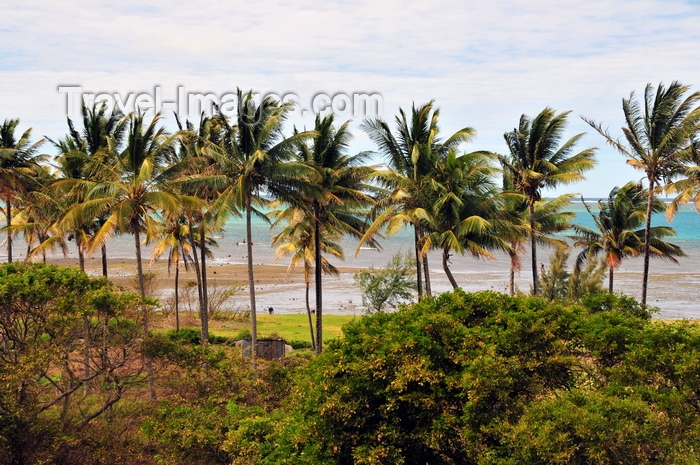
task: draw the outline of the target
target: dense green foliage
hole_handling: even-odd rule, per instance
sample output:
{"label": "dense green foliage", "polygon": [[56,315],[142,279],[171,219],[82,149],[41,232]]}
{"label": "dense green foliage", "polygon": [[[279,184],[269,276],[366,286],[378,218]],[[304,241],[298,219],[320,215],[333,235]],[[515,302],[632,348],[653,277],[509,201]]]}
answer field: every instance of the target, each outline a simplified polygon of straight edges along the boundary
{"label": "dense green foliage", "polygon": [[285,408],[271,416],[259,416],[245,421],[229,434],[225,448],[245,463],[289,464],[385,464],[676,463],[697,463],[698,427],[696,394],[700,332],[694,325],[651,322],[648,311],[633,300],[604,294],[584,298],[581,304],[565,306],[535,298],[513,298],[490,292],[467,294],[459,290],[390,314],[379,313],[346,326],[344,340],[338,341],[312,363],[306,376],[298,383]]}
{"label": "dense green foliage", "polygon": [[[491,292],[467,294],[459,290],[389,313],[379,312],[346,325],[343,338],[332,341],[321,356],[292,356],[278,362],[259,361],[256,373],[234,346],[199,344],[197,331],[159,335],[144,334],[143,315],[150,315],[138,295],[120,292],[103,279],[94,279],[76,270],[40,265],[8,264],[0,268],[0,458],[7,464],[300,464],[620,464],[691,464],[700,461],[700,404],[700,328],[694,324],[653,322],[648,308],[630,298],[601,293],[582,296],[579,303],[564,304],[533,297],[511,297]],[[149,400],[144,359],[152,360],[158,400]]]}
{"label": "dense green foliage", "polygon": [[[0,464],[125,464],[184,463],[197,464],[230,463],[230,454],[222,449],[227,431],[241,419],[278,408],[290,389],[291,374],[306,363],[305,357],[290,358],[284,365],[273,363],[261,365],[256,377],[238,349],[224,345],[200,346],[197,330],[159,336],[144,333],[143,315],[151,316],[149,301],[143,302],[138,295],[119,291],[105,279],[94,279],[75,269],[14,263],[0,267]],[[148,384],[144,361],[147,357],[153,364],[158,401],[147,401]]]}

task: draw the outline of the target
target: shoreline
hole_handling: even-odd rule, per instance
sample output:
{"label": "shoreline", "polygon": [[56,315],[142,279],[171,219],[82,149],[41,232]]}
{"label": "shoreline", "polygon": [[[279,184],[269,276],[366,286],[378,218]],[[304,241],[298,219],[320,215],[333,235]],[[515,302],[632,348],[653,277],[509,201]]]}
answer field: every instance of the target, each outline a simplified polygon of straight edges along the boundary
{"label": "shoreline", "polygon": [[[275,313],[294,314],[306,314],[303,268],[290,269],[286,264],[255,264],[256,304],[258,313],[267,313],[270,306],[274,308]],[[658,320],[700,319],[700,311],[697,304],[700,300],[700,289],[696,284],[700,279],[700,273],[678,272],[654,272],[652,268],[649,283],[649,304],[661,308],[654,316]],[[339,276],[324,276],[324,313],[354,315],[362,315],[365,310],[362,304],[361,291],[354,281],[354,275],[363,267],[341,266]],[[229,302],[236,309],[249,309],[247,265],[218,258],[207,263],[207,275],[210,288],[235,286],[239,288]],[[464,270],[454,266],[452,271],[464,290],[470,292],[482,290],[490,290],[507,293],[507,273],[487,266]],[[155,261],[143,261],[144,271],[155,275],[150,285],[157,297],[163,301],[171,297],[174,290],[174,269],[168,274],[166,258]],[[108,261],[108,277],[117,285],[136,290],[136,260],[132,258],[110,257]],[[631,270],[629,265],[615,272],[615,292],[625,294],[639,299],[641,291],[641,271]],[[434,259],[431,264],[431,282],[434,293],[446,292],[452,289],[442,269],[436,268]],[[102,270],[101,257],[94,256],[85,260],[86,272],[92,276],[101,276]],[[189,281],[196,287],[196,276],[192,268],[187,271],[181,265],[180,272],[181,300]],[[530,269],[524,269],[517,275],[516,284],[526,293],[529,289]],[[49,257],[47,263],[78,268],[77,258]],[[310,306],[314,308],[313,275],[310,286]]]}

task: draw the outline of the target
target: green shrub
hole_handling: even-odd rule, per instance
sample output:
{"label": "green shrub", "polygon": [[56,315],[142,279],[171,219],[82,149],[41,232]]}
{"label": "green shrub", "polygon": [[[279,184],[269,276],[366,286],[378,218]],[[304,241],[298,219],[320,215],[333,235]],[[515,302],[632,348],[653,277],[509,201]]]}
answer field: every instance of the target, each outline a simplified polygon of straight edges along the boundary
{"label": "green shrub", "polygon": [[293,340],[291,341],[286,341],[287,344],[291,346],[294,350],[307,349],[311,349],[312,345],[310,341]]}

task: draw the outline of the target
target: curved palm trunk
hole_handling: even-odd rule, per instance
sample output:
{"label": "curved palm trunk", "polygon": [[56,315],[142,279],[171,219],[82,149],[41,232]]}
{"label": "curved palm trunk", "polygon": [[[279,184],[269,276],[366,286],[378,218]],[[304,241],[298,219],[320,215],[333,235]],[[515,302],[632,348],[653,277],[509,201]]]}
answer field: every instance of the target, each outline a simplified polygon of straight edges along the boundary
{"label": "curved palm trunk", "polygon": [[[133,235],[134,235],[137,265],[138,280],[142,303],[145,301],[145,284],[141,256],[140,231],[135,227]],[[153,368],[151,357],[145,356],[144,361],[148,383],[149,396],[151,400],[156,400],[156,395]],[[143,307],[143,320],[144,334],[147,338],[149,334],[149,326],[147,308],[144,304]]]}
{"label": "curved palm trunk", "polygon": [[[12,242],[12,235],[8,230],[7,239],[7,257],[8,263],[13,263]],[[6,210],[7,226],[10,227],[12,222],[11,201],[9,197],[6,200]]]}
{"label": "curved palm trunk", "polygon": [[645,230],[644,257],[643,273],[642,290],[641,303],[646,304],[647,299],[648,277],[649,273],[650,251],[650,234],[651,224],[652,208],[654,197],[654,187],[655,189],[653,178],[648,181],[650,182],[647,203]]}
{"label": "curved palm trunk", "polygon": [[108,277],[108,272],[107,251],[106,246],[104,243],[101,247],[102,272],[103,277]]}
{"label": "curved palm trunk", "polygon": [[179,261],[175,268],[175,291],[174,289],[175,294],[174,299],[175,297],[175,312],[176,332],[179,332],[180,327],[179,320]]}
{"label": "curved palm trunk", "polygon": [[611,265],[609,268],[609,276],[608,291],[611,295],[613,292],[613,283],[614,269]]}
{"label": "curved palm trunk", "polygon": [[82,246],[78,245],[78,249],[79,265],[80,270],[84,272],[85,270],[85,259],[83,251],[82,252],[81,247]]}
{"label": "curved palm trunk", "polygon": [[419,247],[419,236],[418,227],[414,224],[414,244],[416,263],[416,269],[418,300],[422,300],[423,294],[422,267],[422,262]]}
{"label": "curved palm trunk", "polygon": [[531,261],[533,277],[533,294],[538,296],[539,292],[539,284],[537,268],[537,249],[536,240],[535,219],[534,204],[530,203],[528,207],[529,208],[530,224],[531,257]]}
{"label": "curved palm trunk", "polygon": [[250,299],[251,315],[251,358],[254,370],[256,365],[257,335],[257,311],[255,293],[255,288],[252,249],[252,214],[251,195],[246,195],[246,227],[247,253],[248,279]]}
{"label": "curved palm trunk", "polygon": [[203,223],[200,227],[200,242],[201,264],[201,273],[202,295],[200,302],[201,336],[201,340],[204,345],[208,344],[209,337],[208,326],[208,291],[206,269],[206,244],[205,229]]}
{"label": "curved palm trunk", "polygon": [[457,283],[452,274],[449,267],[449,253],[450,247],[443,248],[442,261],[443,268],[454,290],[458,288]]}
{"label": "curved palm trunk", "polygon": [[317,206],[315,204],[314,235],[315,275],[316,319],[316,345],[315,352],[319,355],[322,351],[323,346],[322,337],[322,315],[323,311],[322,298],[322,268],[321,251],[320,228],[320,221],[318,215],[319,215]]}
{"label": "curved palm trunk", "polygon": [[311,339],[312,349],[315,354],[316,350],[316,345],[315,341],[314,332],[313,322],[310,305],[310,291],[309,266],[305,261],[304,265],[305,287],[305,300],[309,326]]}

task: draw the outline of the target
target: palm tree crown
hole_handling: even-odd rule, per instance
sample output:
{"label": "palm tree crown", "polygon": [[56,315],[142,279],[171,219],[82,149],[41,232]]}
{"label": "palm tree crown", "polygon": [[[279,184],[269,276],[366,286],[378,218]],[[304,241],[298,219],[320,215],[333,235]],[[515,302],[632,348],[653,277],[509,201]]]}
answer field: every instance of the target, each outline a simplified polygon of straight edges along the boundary
{"label": "palm tree crown", "polygon": [[503,134],[510,152],[508,157],[499,156],[505,170],[510,172],[515,189],[525,195],[530,212],[533,285],[533,293],[538,294],[538,284],[536,247],[537,235],[534,206],[541,198],[541,191],[546,188],[553,188],[563,184],[569,184],[584,179],[583,173],[593,168],[595,163],[595,148],[588,148],[575,153],[576,146],[584,134],[578,134],[561,143],[567,123],[568,112],[557,114],[552,108],[546,108],[532,120],[526,115],[521,116],[518,128]]}
{"label": "palm tree crown", "polygon": [[[396,118],[396,131],[393,133],[388,123],[380,119],[368,119],[363,122],[363,128],[378,147],[379,152],[388,162],[390,170],[377,173],[376,180],[392,191],[392,195],[386,197],[376,205],[380,212],[366,237],[376,234],[381,227],[388,226],[388,235],[397,232],[400,225],[411,224],[414,229],[414,244],[416,259],[416,271],[419,299],[423,296],[424,289],[429,296],[430,290],[427,261],[421,251],[424,236],[423,223],[426,218],[426,211],[432,206],[425,195],[426,186],[437,160],[443,158],[452,150],[457,150],[462,143],[470,141],[476,132],[473,128],[467,127],[459,130],[443,141],[439,137],[438,121],[440,112],[434,105],[434,101],[418,106],[412,105],[410,117],[401,108]],[[425,274],[424,283],[422,268]]]}
{"label": "palm tree crown", "polygon": [[[609,270],[609,292],[613,293],[613,274],[624,258],[638,256],[644,252],[644,227],[646,217],[647,191],[631,181],[621,188],[615,187],[610,193],[606,201],[599,201],[597,214],[593,213],[588,205],[584,203],[596,226],[595,230],[579,226],[573,226],[576,233],[574,247],[583,246],[584,248],[577,257],[576,266],[580,267],[583,262],[594,256],[603,255]],[[651,227],[651,245],[650,250],[653,257],[667,259],[677,264],[675,257],[685,255],[678,246],[663,241],[663,237],[674,236],[675,232],[672,228],[664,226]],[[652,212],[663,212],[666,208],[666,204],[657,198],[652,205]]]}
{"label": "palm tree crown", "polygon": [[[39,148],[43,143],[43,139],[32,144],[31,139],[31,128],[26,130],[18,139],[15,133],[20,121],[19,119],[6,119],[0,127],[0,199],[4,202],[6,222],[9,229],[12,223],[12,200],[19,193],[34,187],[40,187],[34,178],[38,172],[42,156],[37,154]],[[8,231],[7,246],[7,262],[13,262],[12,249],[12,233]]]}
{"label": "palm tree crown", "polygon": [[[297,140],[297,165],[294,165],[295,179],[284,178],[272,184],[280,200],[289,204],[295,211],[303,213],[305,220],[296,222],[309,228],[305,236],[313,238],[313,246],[315,275],[316,335],[315,347],[317,352],[322,351],[322,318],[323,314],[322,273],[325,267],[322,253],[328,251],[342,258],[342,249],[332,246],[337,238],[347,235],[360,239],[366,231],[366,214],[375,201],[370,195],[371,187],[367,182],[374,169],[364,164],[370,153],[364,152],[353,155],[346,154],[351,137],[347,122],[336,128],[334,124],[334,118],[332,114],[324,117],[316,116],[312,143]],[[376,246],[374,239],[369,242]]]}
{"label": "palm tree crown", "polygon": [[649,268],[649,260],[651,253],[651,220],[654,200],[659,188],[683,172],[684,162],[692,157],[692,153],[695,149],[693,142],[700,122],[700,108],[696,106],[700,98],[700,91],[688,95],[689,87],[675,81],[667,88],[661,83],[656,89],[650,84],[646,85],[642,105],[637,101],[633,91],[628,99],[621,100],[626,124],[622,129],[627,145],[612,137],[599,123],[583,118],[605,138],[608,143],[628,159],[627,163],[637,169],[644,171],[648,182],[648,192],[644,244],[644,264],[642,284],[642,303],[646,303]]}

